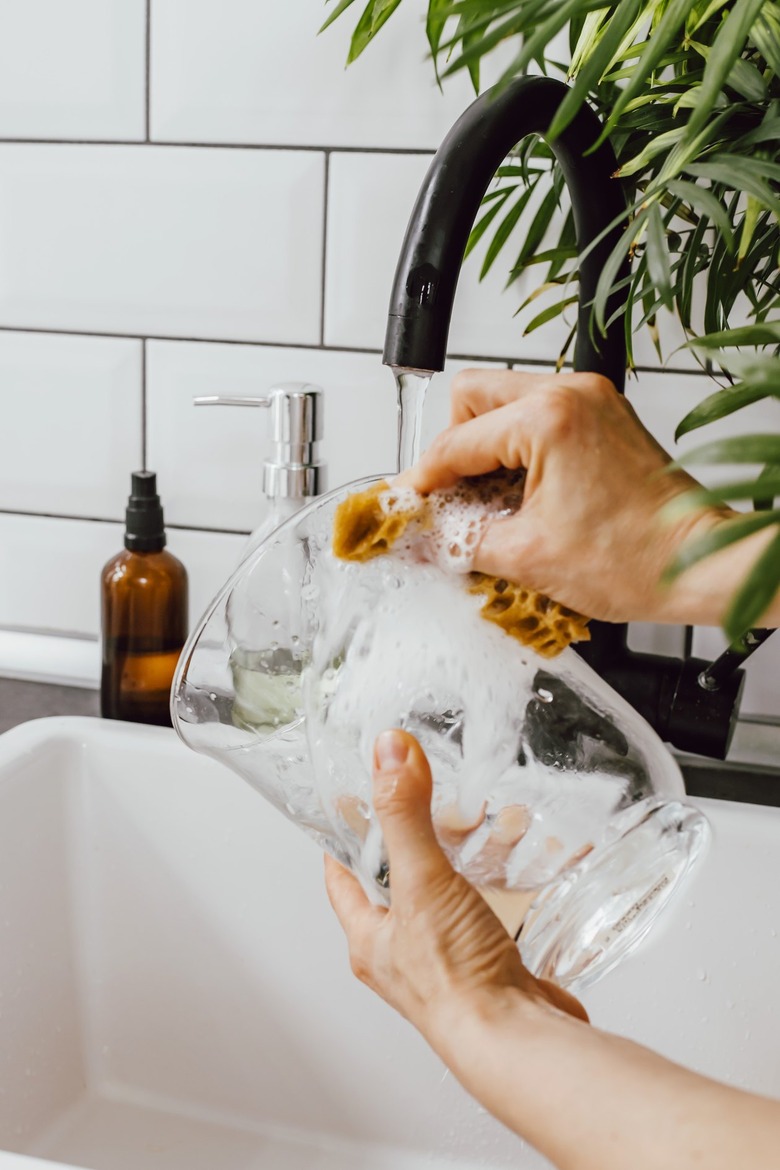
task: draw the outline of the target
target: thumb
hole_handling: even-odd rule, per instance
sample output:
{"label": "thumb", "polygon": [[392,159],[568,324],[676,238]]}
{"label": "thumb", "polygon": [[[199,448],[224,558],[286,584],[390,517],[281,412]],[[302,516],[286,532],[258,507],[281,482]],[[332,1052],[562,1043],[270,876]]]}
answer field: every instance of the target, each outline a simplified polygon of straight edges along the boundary
{"label": "thumb", "polygon": [[419,743],[412,735],[400,730],[384,731],[376,740],[374,755],[373,803],[383,833],[389,861],[391,889],[394,895],[402,897],[420,888],[437,876],[452,870],[436,839],[431,816],[432,777],[429,763]]}
{"label": "thumb", "polygon": [[533,572],[539,549],[538,533],[532,520],[521,513],[514,516],[495,520],[486,526],[474,558],[473,569],[483,573],[505,579],[531,587],[528,578]]}

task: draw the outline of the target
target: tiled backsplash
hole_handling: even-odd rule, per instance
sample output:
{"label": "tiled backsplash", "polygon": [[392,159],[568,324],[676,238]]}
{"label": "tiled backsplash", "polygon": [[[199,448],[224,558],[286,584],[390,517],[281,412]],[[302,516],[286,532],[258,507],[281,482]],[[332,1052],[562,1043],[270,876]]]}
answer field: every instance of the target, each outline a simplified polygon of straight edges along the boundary
{"label": "tiled backsplash", "polygon": [[[145,463],[158,472],[173,550],[188,564],[194,621],[235,564],[247,532],[262,519],[261,466],[268,439],[266,412],[193,409],[194,394],[258,394],[276,381],[304,379],[325,387],[325,453],[331,485],[392,467],[395,441],[394,390],[380,355],[391,281],[407,217],[434,148],[472,95],[462,74],[438,90],[424,49],[422,0],[407,0],[363,58],[344,71],[349,19],[316,36],[327,10],[321,0],[78,0],[0,0],[0,598],[0,629],[93,638],[99,636],[98,579],[101,564],[121,546],[121,525],[130,472]],[[449,380],[465,363],[553,366],[564,331],[559,322],[523,338],[524,317],[513,314],[532,286],[528,280],[504,292],[506,261],[479,283],[480,255],[464,266],[450,337],[451,361],[432,386],[425,425],[429,437],[447,423]],[[648,337],[636,344],[641,373],[628,392],[642,419],[671,448],[675,422],[710,389],[685,350],[672,355],[673,369],[661,371]],[[746,710],[780,715],[772,643],[751,664]],[[673,652],[681,647],[681,631],[642,626],[631,635],[639,646]],[[747,430],[776,422],[772,402],[739,422]],[[718,632],[702,630],[695,639],[704,654],[718,648]],[[662,323],[668,351],[681,341],[671,319]]]}

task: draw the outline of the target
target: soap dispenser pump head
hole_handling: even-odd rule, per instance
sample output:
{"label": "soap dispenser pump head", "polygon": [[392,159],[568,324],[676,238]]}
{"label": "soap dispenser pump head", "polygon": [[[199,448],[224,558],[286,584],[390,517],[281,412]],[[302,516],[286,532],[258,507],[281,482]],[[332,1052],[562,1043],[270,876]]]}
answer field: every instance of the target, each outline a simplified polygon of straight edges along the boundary
{"label": "soap dispenser pump head", "polygon": [[269,393],[273,447],[270,458],[264,462],[263,483],[265,494],[271,498],[303,499],[316,496],[324,492],[324,464],[318,459],[318,447],[323,431],[322,390],[318,387],[307,383],[287,382],[273,387]]}
{"label": "soap dispenser pump head", "polygon": [[132,472],[131,483],[131,491],[126,510],[125,547],[129,550],[141,552],[161,551],[166,545],[163,510],[157,490],[156,473],[148,471]]}
{"label": "soap dispenser pump head", "polygon": [[270,457],[263,462],[263,489],[268,498],[302,500],[320,495],[325,491],[325,464],[319,458],[319,444],[323,434],[323,418],[322,391],[320,387],[306,382],[283,382],[272,387],[266,397],[201,396],[192,399],[197,406],[212,405],[245,406],[270,408],[272,448]]}

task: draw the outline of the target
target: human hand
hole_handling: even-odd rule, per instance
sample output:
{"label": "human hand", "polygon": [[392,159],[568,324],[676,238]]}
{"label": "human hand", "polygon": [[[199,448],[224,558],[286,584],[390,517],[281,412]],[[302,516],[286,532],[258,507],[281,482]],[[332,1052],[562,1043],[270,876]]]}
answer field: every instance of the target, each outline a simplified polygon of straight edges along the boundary
{"label": "human hand", "polygon": [[645,620],[686,621],[690,592],[661,586],[663,571],[686,538],[706,531],[732,514],[729,509],[709,507],[667,521],[661,516],[669,501],[699,485],[682,470],[666,471],[671,460],[641,424],[630,405],[605,378],[592,374],[548,375],[474,369],[462,372],[453,383],[452,426],[441,434],[403,479],[422,494],[451,485],[459,478],[484,474],[503,467],[527,469],[523,507],[516,516],[492,522],[485,531],[473,565],[476,570],[512,580],[593,618],[611,621]]}
{"label": "human hand", "polygon": [[375,748],[374,807],[382,828],[389,860],[392,908],[372,906],[355,877],[331,857],[326,858],[326,882],[330,900],[348,938],[352,968],[356,975],[413,1023],[445,1060],[456,1056],[461,1064],[465,1054],[452,1051],[458,1044],[457,1021],[515,998],[530,1008],[561,1011],[587,1021],[585,1010],[571,995],[548,981],[536,979],[524,967],[514,942],[478,892],[452,868],[438,844],[431,817],[432,780],[429,764],[417,740],[406,732],[389,730],[379,737]]}

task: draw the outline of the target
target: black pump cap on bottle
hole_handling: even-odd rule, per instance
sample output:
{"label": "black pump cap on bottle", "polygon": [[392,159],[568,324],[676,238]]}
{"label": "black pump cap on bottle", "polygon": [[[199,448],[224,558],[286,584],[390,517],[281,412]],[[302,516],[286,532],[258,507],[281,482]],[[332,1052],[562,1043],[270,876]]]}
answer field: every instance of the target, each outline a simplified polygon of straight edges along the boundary
{"label": "black pump cap on bottle", "polygon": [[132,487],[126,511],[125,547],[129,550],[147,552],[162,550],[166,544],[163,511],[156,485],[156,476],[155,472],[141,471],[132,474]]}

